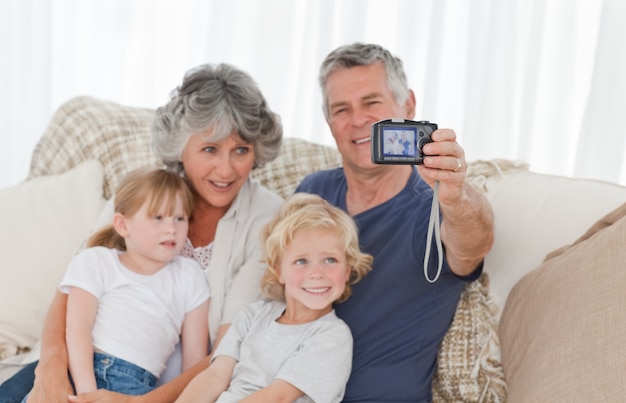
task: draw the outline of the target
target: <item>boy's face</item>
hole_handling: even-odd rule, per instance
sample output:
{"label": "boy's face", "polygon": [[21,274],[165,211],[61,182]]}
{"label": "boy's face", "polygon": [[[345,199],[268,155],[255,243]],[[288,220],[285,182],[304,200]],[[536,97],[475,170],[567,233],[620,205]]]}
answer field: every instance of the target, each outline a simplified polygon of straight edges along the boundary
{"label": "boy's face", "polygon": [[292,242],[285,248],[278,270],[279,280],[284,286],[287,307],[283,319],[290,323],[307,322],[319,318],[332,310],[332,304],[343,294],[346,284],[349,280],[351,269],[348,265],[346,255],[342,244],[336,234],[327,230],[303,230],[295,233]]}

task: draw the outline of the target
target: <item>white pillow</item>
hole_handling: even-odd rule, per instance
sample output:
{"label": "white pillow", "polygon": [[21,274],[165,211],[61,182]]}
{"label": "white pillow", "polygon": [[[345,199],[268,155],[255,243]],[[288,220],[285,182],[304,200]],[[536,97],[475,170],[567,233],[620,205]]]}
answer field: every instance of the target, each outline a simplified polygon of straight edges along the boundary
{"label": "white pillow", "polygon": [[521,277],[540,265],[548,253],[556,249],[574,242],[594,223],[606,214],[622,204],[626,199],[626,187],[598,180],[581,179],[523,171],[517,171],[489,177],[485,184],[487,191],[486,196],[492,204],[495,216],[495,239],[493,248],[486,258],[484,270],[489,274],[491,290],[497,305],[502,309],[511,289]]}
{"label": "white pillow", "polygon": [[105,203],[103,196],[103,168],[99,162],[92,160],[82,163],[64,174],[38,177],[24,182],[16,186],[0,190],[0,212],[2,216],[0,231],[0,345],[7,343],[22,347],[30,347],[40,338],[44,317],[58,284],[72,256],[89,234]]}

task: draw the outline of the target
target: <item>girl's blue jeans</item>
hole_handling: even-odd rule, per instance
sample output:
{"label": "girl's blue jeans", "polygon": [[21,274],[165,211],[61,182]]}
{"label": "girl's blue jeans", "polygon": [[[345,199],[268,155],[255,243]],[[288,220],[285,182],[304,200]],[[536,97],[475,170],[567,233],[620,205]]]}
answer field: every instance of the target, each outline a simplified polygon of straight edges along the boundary
{"label": "girl's blue jeans", "polygon": [[150,372],[139,367],[129,362],[104,353],[94,353],[94,369],[96,377],[97,389],[104,389],[128,395],[142,395],[150,391],[156,387],[157,377]]}
{"label": "girl's blue jeans", "polygon": [[[94,353],[94,370],[98,389],[104,389],[128,395],[142,395],[151,391],[156,387],[157,379],[155,375],[129,362],[107,354],[101,353]],[[26,402],[28,395],[23,398],[22,403]]]}

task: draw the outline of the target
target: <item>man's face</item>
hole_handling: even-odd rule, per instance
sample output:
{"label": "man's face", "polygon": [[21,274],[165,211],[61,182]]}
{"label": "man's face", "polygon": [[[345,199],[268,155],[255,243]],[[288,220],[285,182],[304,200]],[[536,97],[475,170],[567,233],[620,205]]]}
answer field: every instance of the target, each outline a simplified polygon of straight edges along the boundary
{"label": "man's face", "polygon": [[380,120],[392,118],[399,118],[412,119],[414,114],[414,99],[412,94],[404,105],[398,105],[394,96],[388,88],[386,72],[381,62],[370,65],[353,67],[336,71],[329,75],[326,84],[329,112],[328,123],[343,159],[344,167],[350,169],[371,169],[375,167],[371,160],[370,139],[371,125]]}

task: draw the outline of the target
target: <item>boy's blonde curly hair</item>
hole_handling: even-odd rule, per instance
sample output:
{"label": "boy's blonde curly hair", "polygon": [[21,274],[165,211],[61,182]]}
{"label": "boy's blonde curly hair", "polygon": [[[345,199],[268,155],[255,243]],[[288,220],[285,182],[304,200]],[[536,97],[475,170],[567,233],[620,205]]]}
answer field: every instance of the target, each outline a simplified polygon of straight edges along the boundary
{"label": "boy's blonde curly hair", "polygon": [[296,193],[286,200],[279,210],[277,214],[264,228],[262,234],[262,241],[264,245],[264,260],[268,267],[264,274],[262,282],[262,291],[265,296],[274,300],[285,301],[284,287],[279,281],[279,274],[276,268],[280,266],[281,261],[285,248],[290,245],[296,232],[303,230],[314,230],[321,229],[333,232],[343,243],[348,265],[352,270],[344,292],[335,302],[342,302],[348,299],[352,292],[351,285],[357,282],[370,271],[373,259],[371,255],[361,252],[358,240],[358,230],[352,218],[344,211],[332,205],[317,195],[302,193]]}

